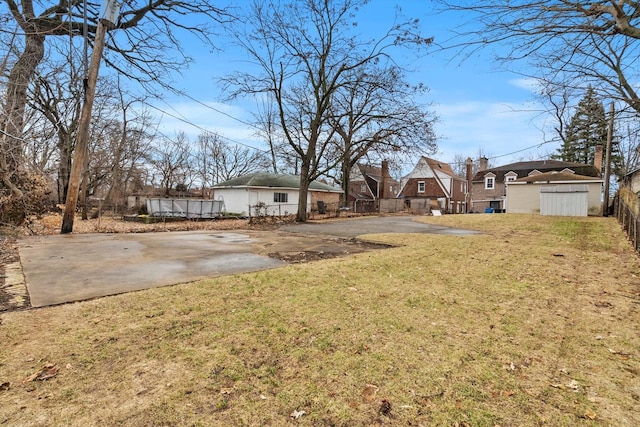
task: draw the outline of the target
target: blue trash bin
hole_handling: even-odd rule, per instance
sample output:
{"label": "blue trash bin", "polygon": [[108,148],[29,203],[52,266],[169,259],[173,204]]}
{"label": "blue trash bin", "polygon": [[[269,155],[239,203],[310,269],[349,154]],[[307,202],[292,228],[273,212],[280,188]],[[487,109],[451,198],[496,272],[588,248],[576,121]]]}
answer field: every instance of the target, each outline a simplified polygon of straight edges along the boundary
{"label": "blue trash bin", "polygon": [[494,213],[494,208],[488,207],[486,208],[485,209],[485,213]]}

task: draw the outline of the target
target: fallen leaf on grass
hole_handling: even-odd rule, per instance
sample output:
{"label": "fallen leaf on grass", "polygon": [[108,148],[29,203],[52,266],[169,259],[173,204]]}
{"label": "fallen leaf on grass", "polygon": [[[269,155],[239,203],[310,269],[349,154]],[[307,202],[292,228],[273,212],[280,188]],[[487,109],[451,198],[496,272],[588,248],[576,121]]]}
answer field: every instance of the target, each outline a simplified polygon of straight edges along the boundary
{"label": "fallen leaf on grass", "polygon": [[571,388],[573,391],[577,393],[579,390],[579,385],[577,381],[573,380],[571,380],[567,387]]}
{"label": "fallen leaf on grass", "polygon": [[591,411],[586,411],[584,415],[585,417],[591,420],[595,420],[597,418],[597,414]]}
{"label": "fallen leaf on grass", "polygon": [[10,382],[5,382],[1,384],[0,385],[0,391],[5,391],[10,389]]}
{"label": "fallen leaf on grass", "polygon": [[52,364],[45,364],[42,369],[26,378],[21,382],[25,383],[32,382],[32,381],[39,380],[43,381],[52,378],[57,375],[59,369],[56,365]]}
{"label": "fallen leaf on grass", "polygon": [[291,418],[294,419],[298,419],[307,413],[303,410],[302,411],[294,410],[290,415]]}
{"label": "fallen leaf on grass", "polygon": [[363,400],[370,403],[371,402],[376,399],[375,398],[377,393],[378,387],[374,385],[370,384],[367,384],[363,390],[362,393]]}
{"label": "fallen leaf on grass", "polygon": [[578,393],[579,391],[579,383],[575,380],[571,380],[568,385],[560,384],[551,384],[551,387],[557,388],[562,390],[571,389],[573,392]]}
{"label": "fallen leaf on grass", "polygon": [[613,349],[610,348],[608,349],[610,353],[618,355],[625,357],[631,356],[630,355],[630,353],[620,352],[622,351],[617,351]]}
{"label": "fallen leaf on grass", "polygon": [[497,391],[491,392],[492,397],[494,398],[505,397],[509,397],[514,395],[516,391],[512,390],[500,390],[502,391]]}

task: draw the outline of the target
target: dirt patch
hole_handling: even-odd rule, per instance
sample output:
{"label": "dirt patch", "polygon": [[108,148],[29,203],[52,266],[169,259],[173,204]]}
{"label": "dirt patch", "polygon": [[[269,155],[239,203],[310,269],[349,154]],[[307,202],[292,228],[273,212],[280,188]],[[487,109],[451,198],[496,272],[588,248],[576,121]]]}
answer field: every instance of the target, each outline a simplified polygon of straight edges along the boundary
{"label": "dirt patch", "polygon": [[354,254],[372,250],[385,249],[393,246],[383,244],[356,240],[355,238],[348,240],[340,240],[339,245],[336,245],[329,250],[309,250],[289,252],[269,252],[267,256],[274,258],[293,264],[299,264],[318,260],[335,258]]}

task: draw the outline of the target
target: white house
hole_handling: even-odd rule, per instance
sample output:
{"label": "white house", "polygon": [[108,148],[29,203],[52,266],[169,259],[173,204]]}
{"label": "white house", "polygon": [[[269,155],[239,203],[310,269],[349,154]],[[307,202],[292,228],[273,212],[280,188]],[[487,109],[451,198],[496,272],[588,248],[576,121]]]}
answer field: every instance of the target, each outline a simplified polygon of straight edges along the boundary
{"label": "white house", "polygon": [[[262,173],[254,173],[232,179],[213,186],[215,199],[224,201],[224,211],[245,215],[274,215],[279,216],[297,213],[299,198],[299,176],[282,174]],[[342,190],[320,182],[312,181],[307,196],[307,210],[309,213],[316,202],[321,201],[327,203],[338,202]]]}

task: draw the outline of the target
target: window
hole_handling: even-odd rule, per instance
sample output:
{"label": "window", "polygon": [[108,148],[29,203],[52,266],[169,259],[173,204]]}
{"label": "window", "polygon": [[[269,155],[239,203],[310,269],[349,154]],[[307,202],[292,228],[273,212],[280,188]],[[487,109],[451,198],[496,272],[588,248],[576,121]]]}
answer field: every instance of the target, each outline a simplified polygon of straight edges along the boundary
{"label": "window", "polygon": [[367,191],[367,187],[366,184],[361,184],[360,191],[360,192],[364,193]]}
{"label": "window", "polygon": [[515,181],[516,179],[516,177],[514,176],[507,176],[507,182]]}
{"label": "window", "polygon": [[493,177],[486,177],[485,180],[485,189],[494,189],[495,183],[495,178]]}
{"label": "window", "polygon": [[418,184],[418,193],[424,193],[425,191],[425,182],[423,181],[419,181]]}
{"label": "window", "polygon": [[287,203],[288,201],[288,193],[284,193],[274,192],[274,200],[272,200],[276,203]]}

